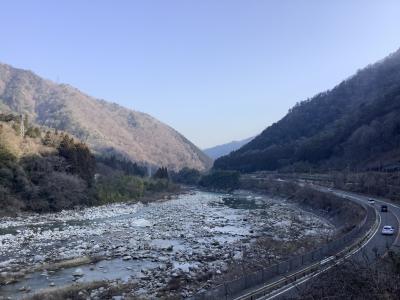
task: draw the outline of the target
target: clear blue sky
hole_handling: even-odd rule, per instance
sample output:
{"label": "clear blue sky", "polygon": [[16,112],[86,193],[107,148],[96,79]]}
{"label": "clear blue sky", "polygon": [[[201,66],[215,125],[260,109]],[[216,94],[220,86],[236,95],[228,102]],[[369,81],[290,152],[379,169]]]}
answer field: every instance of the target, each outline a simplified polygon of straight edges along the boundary
{"label": "clear blue sky", "polygon": [[0,61],[17,67],[29,69],[48,79],[70,84],[93,96],[115,102],[130,108],[148,113],[175,128],[200,147],[205,147],[255,135],[272,123],[278,120],[297,102],[332,87],[364,66],[382,58],[400,47],[400,1],[337,0],[333,1],[283,1],[185,0],[101,1],[77,0],[37,1],[3,0],[0,5]]}

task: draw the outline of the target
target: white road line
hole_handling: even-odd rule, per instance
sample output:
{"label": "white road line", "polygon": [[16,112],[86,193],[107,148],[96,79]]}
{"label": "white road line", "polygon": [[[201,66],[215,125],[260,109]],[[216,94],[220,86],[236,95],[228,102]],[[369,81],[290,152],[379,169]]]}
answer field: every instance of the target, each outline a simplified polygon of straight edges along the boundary
{"label": "white road line", "polygon": [[381,222],[381,216],[382,215],[378,214],[379,218],[378,219],[378,225],[371,237],[359,248],[346,255],[344,258],[342,258],[336,263],[331,266],[330,266],[323,270],[313,274],[308,275],[303,279],[300,281],[296,283],[291,283],[290,286],[276,294],[273,295],[269,297],[267,296],[262,297],[264,298],[259,298],[259,299],[266,300],[273,299],[289,291],[294,288],[323,273],[327,271],[333,267],[341,263],[346,259],[355,254],[368,245],[371,240],[376,236],[376,234],[380,228]]}
{"label": "white road line", "polygon": [[[361,247],[353,250],[349,253],[340,259],[335,263],[318,272],[310,274],[301,279],[297,282],[290,283],[289,286],[283,287],[277,290],[278,292],[273,295],[269,294],[259,298],[265,300],[273,299],[283,294],[315,277],[329,270],[333,267],[342,263],[347,259],[360,251],[368,245],[374,237],[376,237],[377,233],[380,229],[382,222],[382,217],[375,206],[373,206],[377,214],[378,218],[378,223],[372,235],[363,243]],[[367,199],[371,199],[369,197],[355,194],[350,192],[344,192],[337,190],[332,192],[342,198],[359,202],[368,205]],[[400,206],[378,199],[371,198],[379,202],[384,203],[397,209],[400,209]],[[325,264],[336,257],[332,256],[321,261],[320,264],[321,265]],[[398,222],[400,227],[400,220],[394,212],[393,214]],[[394,243],[395,245],[396,240],[400,238],[400,229],[398,235]],[[321,191],[326,192],[322,187]]]}
{"label": "white road line", "polygon": [[320,264],[322,265],[334,259],[336,257],[332,256],[330,257],[329,257],[321,261]]}

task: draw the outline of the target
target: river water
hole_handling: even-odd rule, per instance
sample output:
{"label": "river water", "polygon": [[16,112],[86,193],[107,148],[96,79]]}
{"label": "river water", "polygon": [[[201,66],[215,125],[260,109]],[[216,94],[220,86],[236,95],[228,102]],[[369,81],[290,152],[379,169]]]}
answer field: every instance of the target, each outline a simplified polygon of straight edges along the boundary
{"label": "river water", "polygon": [[[137,288],[133,293],[147,296],[156,295],[158,291],[167,287],[170,278],[186,278],[186,283],[200,274],[210,273],[217,278],[229,272],[231,266],[242,260],[244,255],[262,238],[268,237],[274,245],[284,245],[303,239],[320,241],[333,234],[334,228],[324,220],[280,199],[275,199],[245,191],[239,191],[232,194],[213,193],[193,190],[189,193],[175,196],[170,200],[147,204],[116,204],[74,211],[64,211],[60,213],[43,215],[29,214],[16,218],[4,218],[0,220],[0,274],[4,278],[17,271],[26,275],[15,282],[1,286],[0,295],[18,299],[50,286],[57,287],[102,280],[118,280],[126,282],[135,281]],[[53,271],[45,270],[43,266],[84,256],[104,258],[96,263],[73,267],[66,267]],[[261,255],[265,258],[278,260],[281,256],[276,247],[271,247],[268,251],[264,249]],[[188,296],[197,291],[196,283],[179,292],[184,296]]]}

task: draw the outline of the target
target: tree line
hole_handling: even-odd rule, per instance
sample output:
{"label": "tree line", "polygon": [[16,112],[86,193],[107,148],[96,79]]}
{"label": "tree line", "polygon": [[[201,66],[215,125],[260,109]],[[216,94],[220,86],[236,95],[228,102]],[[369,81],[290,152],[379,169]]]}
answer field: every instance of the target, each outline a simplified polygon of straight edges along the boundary
{"label": "tree line", "polygon": [[240,149],[224,157],[217,159],[214,164],[214,169],[235,170],[243,172],[251,172],[261,170],[280,170],[297,169],[305,171],[311,167],[321,170],[334,169],[341,170],[348,167],[369,168],[383,164],[388,164],[398,161],[398,150],[400,146],[400,83],[400,52],[397,55],[359,72],[351,78],[344,81],[332,90],[317,95],[294,106],[284,118],[266,129],[252,141]]}
{"label": "tree line", "polygon": [[[86,144],[63,132],[56,130],[39,130],[39,135],[21,137],[19,130],[13,125],[21,123],[20,117],[9,115],[0,115],[0,169],[0,214],[11,214],[21,210],[26,210],[39,212],[56,211],[82,206],[97,205],[117,201],[134,201],[144,196],[152,193],[174,189],[175,185],[171,183],[167,168],[160,168],[152,178],[146,178],[146,168],[121,156],[113,155],[94,155]],[[21,147],[30,147],[34,147],[24,155]],[[27,123],[27,128],[34,127]],[[23,122],[28,122],[27,117]]]}

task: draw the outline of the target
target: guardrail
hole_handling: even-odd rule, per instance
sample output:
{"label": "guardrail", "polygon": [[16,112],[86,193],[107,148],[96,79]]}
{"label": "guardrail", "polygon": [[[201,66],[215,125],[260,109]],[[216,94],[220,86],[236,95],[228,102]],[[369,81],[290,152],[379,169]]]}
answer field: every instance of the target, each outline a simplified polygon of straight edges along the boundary
{"label": "guardrail", "polygon": [[[377,219],[376,210],[368,206],[365,208],[366,214],[362,222],[356,226],[342,237],[330,242],[323,246],[303,255],[296,256],[266,268],[261,268],[260,270],[244,275],[237,279],[226,282],[210,290],[197,294],[190,298],[193,300],[205,300],[230,299],[241,298],[240,295],[246,290],[271,283],[280,282],[284,284],[294,280],[299,277],[303,277],[313,270],[314,263],[322,264],[326,263],[340,253],[344,253],[344,249],[350,251],[351,247],[362,243],[363,239],[374,225]],[[242,299],[257,299],[252,297],[245,297]]]}

